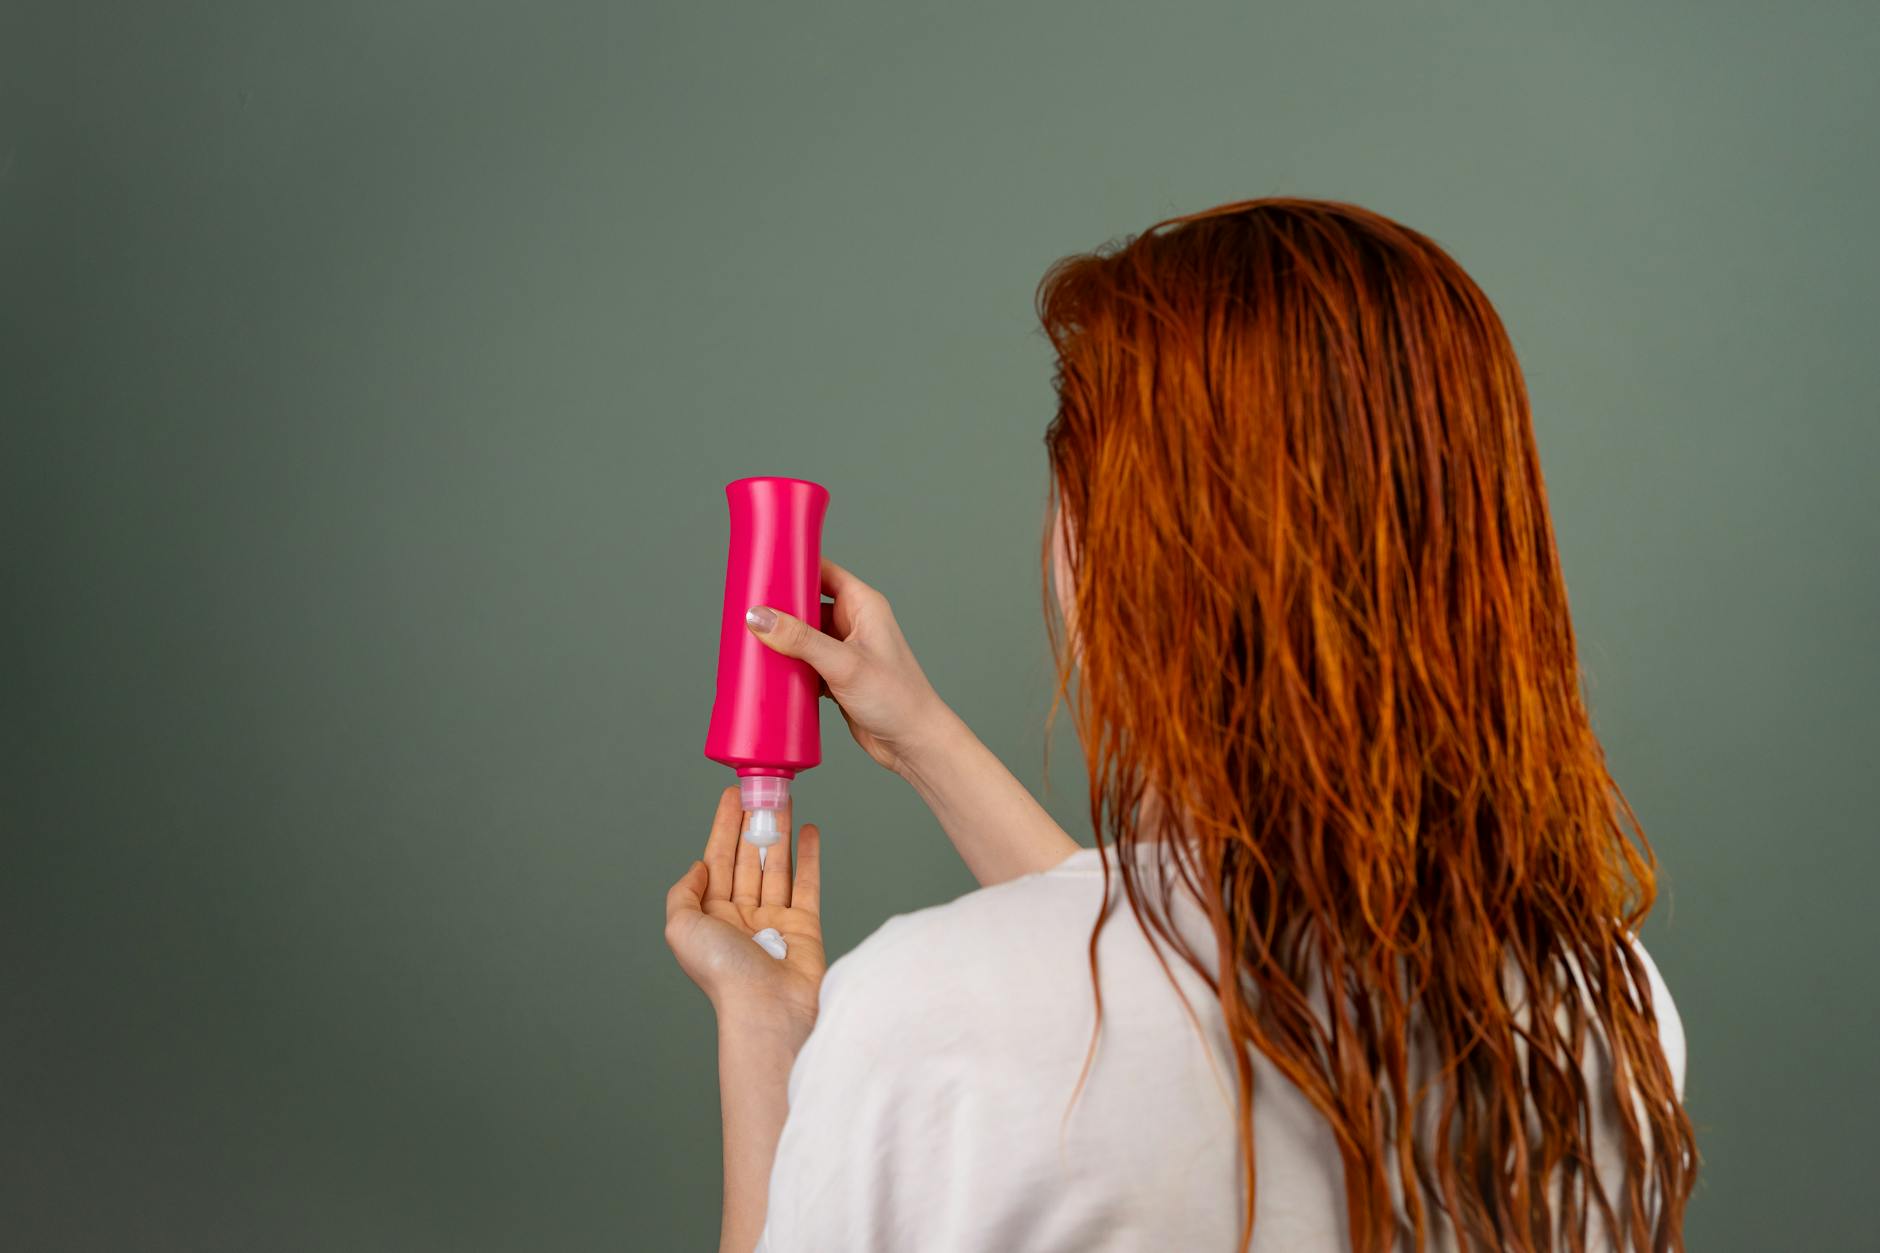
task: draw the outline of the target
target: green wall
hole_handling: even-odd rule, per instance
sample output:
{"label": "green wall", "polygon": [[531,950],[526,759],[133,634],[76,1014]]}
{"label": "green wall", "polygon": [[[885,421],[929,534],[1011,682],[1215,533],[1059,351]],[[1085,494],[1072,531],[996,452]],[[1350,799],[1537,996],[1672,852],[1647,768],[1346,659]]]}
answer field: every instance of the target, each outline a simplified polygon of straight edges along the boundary
{"label": "green wall", "polygon": [[[1049,261],[1174,212],[1267,192],[1351,198],[1434,234],[1497,301],[1524,359],[1599,730],[1664,864],[1664,899],[1647,932],[1691,1036],[1689,1099],[1709,1162],[1688,1231],[1704,1251],[1865,1247],[1875,1081],[1875,817],[1880,810],[1876,455],[1880,20],[1858,4],[1117,4],[87,3],[9,0],[0,21],[0,1244],[23,1250],[653,1250],[708,1248],[716,1225],[718,1140],[709,1012],[662,948],[660,897],[697,849],[724,771],[702,759],[722,569],[722,482],[752,472],[808,475],[832,488],[827,550],[890,593],[937,686],[1028,781],[1039,782],[1047,689],[1037,570],[1050,364],[1029,300]],[[826,826],[828,929],[840,953],[891,914],[949,898],[970,882],[918,802],[854,750],[831,712],[827,764],[800,784],[801,812]],[[1071,743],[1060,736],[1052,808],[1087,839]]]}

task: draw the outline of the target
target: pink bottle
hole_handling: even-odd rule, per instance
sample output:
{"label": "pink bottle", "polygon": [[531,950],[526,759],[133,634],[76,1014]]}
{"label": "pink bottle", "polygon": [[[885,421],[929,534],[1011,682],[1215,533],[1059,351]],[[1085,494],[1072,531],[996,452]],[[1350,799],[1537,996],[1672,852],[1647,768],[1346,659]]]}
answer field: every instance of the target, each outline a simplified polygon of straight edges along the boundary
{"label": "pink bottle", "polygon": [[743,809],[750,813],[744,836],[762,852],[781,837],[777,813],[788,799],[791,777],[821,762],[817,674],[807,663],[780,655],[764,645],[746,626],[745,611],[760,604],[776,608],[815,626],[821,626],[820,545],[829,492],[817,483],[785,477],[740,478],[726,486],[730,529],[715,698],[704,755],[737,770]]}

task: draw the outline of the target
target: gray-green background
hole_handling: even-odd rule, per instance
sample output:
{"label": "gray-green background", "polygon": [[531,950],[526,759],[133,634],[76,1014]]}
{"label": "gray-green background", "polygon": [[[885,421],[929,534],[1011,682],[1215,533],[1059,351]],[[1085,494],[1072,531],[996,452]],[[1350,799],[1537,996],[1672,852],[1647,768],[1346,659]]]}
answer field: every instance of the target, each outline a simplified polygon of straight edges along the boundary
{"label": "gray-green background", "polygon": [[[1599,730],[1664,862],[1662,905],[1646,931],[1690,1034],[1689,1100],[1708,1161],[1688,1230],[1704,1251],[1872,1247],[1877,739],[1876,329],[1880,24],[1866,4],[1270,4],[92,3],[8,0],[0,9],[0,819],[0,1245],[17,1250],[548,1250],[709,1248],[716,1227],[718,1142],[709,1013],[661,945],[661,893],[698,849],[723,771],[702,759],[722,570],[722,482],[754,472],[812,476],[832,488],[827,550],[890,593],[937,686],[1025,779],[1039,785],[1047,687],[1037,572],[1050,366],[1029,302],[1049,261],[1178,211],[1269,192],[1353,199],[1434,234],[1495,299],[1522,353]],[[913,796],[864,760],[829,713],[826,764],[799,784],[800,812],[826,826],[828,932],[840,954],[890,914],[950,898],[970,882]],[[1082,839],[1081,773],[1062,734],[1050,806]]]}

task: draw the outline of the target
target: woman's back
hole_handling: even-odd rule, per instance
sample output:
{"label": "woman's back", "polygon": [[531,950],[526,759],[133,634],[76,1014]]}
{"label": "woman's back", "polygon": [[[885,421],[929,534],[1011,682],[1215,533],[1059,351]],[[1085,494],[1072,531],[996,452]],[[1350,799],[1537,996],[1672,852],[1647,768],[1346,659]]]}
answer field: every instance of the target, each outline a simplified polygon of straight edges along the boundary
{"label": "woman's back", "polygon": [[[968,894],[948,904],[894,918],[827,972],[820,1017],[789,1078],[790,1109],[773,1169],[764,1251],[945,1250],[1233,1249],[1243,1220],[1233,1069],[1218,1001],[1196,973],[1171,956],[1167,972],[1111,884],[1118,914],[1101,934],[1102,1026],[1083,1090],[1071,1104],[1095,1024],[1087,942],[1104,894],[1098,851],[1086,849],[1052,869]],[[1265,1058],[1255,1055],[1253,1122],[1258,1181],[1253,1250],[1347,1249],[1344,1170],[1329,1122]],[[1685,1040],[1668,992],[1646,956],[1666,1058],[1682,1094]],[[1601,1182],[1615,1190],[1623,1171],[1609,1103],[1593,1112]],[[1207,920],[1191,900],[1178,898],[1170,916],[1196,953],[1212,951]],[[1590,1092],[1611,1089],[1602,1047],[1585,1058]],[[1431,1249],[1454,1248],[1448,1232],[1432,1232]],[[1606,1248],[1596,1220],[1586,1247]]]}
{"label": "woman's back", "polygon": [[[913,784],[986,891],[892,922],[830,973],[819,1022],[779,1101],[772,1081],[756,1118],[727,1103],[727,1206],[766,1192],[775,1253],[798,1249],[1319,1248],[1677,1249],[1699,1158],[1682,1095],[1683,1042],[1667,992],[1633,937],[1657,898],[1658,864],[1593,727],[1523,379],[1512,341],[1487,296],[1436,241],[1357,205],[1279,197],[1223,204],[1054,264],[1037,289],[1038,316],[1056,355],[1043,550],[1058,708],[1071,712],[1087,772],[1091,827],[1123,854],[1116,870],[1128,904],[1103,928],[1102,860],[1075,844],[931,691],[882,597],[837,567],[825,570],[835,635],[762,609],[751,624],[776,649],[817,669],[864,749]],[[801,995],[820,977],[820,916],[784,913],[813,949],[768,986],[793,1045],[818,1012]],[[1086,1088],[1077,1088],[1094,1022],[1091,957],[1102,975],[1102,1029]],[[682,912],[729,869],[676,884]],[[750,1160],[772,1168],[761,1189],[732,1178]],[[721,932],[724,966],[750,953]]]}

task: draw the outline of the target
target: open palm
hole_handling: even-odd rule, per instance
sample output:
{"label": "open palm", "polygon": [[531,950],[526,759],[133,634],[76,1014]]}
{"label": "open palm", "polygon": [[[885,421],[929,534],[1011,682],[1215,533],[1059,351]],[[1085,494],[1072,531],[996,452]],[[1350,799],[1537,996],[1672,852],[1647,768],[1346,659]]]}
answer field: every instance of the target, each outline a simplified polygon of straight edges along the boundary
{"label": "open palm", "polygon": [[[815,1018],[819,988],[826,965],[819,915],[820,832],[812,823],[797,833],[795,855],[791,851],[792,812],[787,804],[780,817],[784,835],[760,866],[755,847],[740,838],[742,818],[737,787],[728,788],[721,794],[702,860],[696,861],[668,892],[665,938],[683,969],[722,1012],[725,1008],[779,1010],[806,1031]],[[776,928],[788,948],[784,958],[773,958],[751,938],[763,928]]]}

